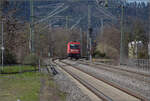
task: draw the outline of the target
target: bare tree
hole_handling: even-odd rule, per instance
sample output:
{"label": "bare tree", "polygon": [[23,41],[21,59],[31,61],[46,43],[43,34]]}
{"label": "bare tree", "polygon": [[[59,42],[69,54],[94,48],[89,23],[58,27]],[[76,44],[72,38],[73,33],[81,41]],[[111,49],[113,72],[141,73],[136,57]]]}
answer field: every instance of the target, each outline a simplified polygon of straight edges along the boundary
{"label": "bare tree", "polygon": [[107,57],[108,56],[110,58],[117,58],[117,59],[119,58],[120,46],[120,31],[113,26],[105,26],[104,29],[103,35],[99,35],[97,39],[98,44],[97,46],[97,50],[101,52],[101,53],[105,53]]}

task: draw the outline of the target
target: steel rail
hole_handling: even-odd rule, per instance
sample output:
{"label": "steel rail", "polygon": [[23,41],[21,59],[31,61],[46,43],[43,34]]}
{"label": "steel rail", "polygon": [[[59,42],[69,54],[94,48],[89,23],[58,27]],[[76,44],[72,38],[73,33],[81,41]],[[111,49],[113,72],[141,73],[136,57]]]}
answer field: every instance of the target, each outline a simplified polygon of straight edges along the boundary
{"label": "steel rail", "polygon": [[[140,72],[133,71],[125,69],[119,68],[115,66],[109,65],[102,63],[93,63],[93,65],[97,65],[98,67],[98,65],[107,67],[108,68],[115,69],[119,70],[117,69],[124,71],[137,74],[142,76],[149,77],[150,77],[150,74],[148,74]],[[88,62],[87,64],[89,64]]]}
{"label": "steel rail", "polygon": [[[122,74],[125,75],[129,76],[134,74],[133,73],[132,71],[132,73],[127,71],[113,68],[105,67],[107,66],[102,67],[102,65],[98,65],[100,66],[93,64],[83,63],[79,63],[85,65],[93,66],[93,68],[107,70],[105,71],[114,72],[116,73],[116,71],[121,74],[121,73],[122,71],[123,73]],[[140,78],[141,77],[144,78],[148,76],[141,75],[136,72],[134,72],[135,75],[138,75],[134,77],[136,78],[135,79],[146,82],[150,84],[150,80],[144,80]],[[129,73],[131,74],[126,74]],[[139,77],[137,76],[141,76]],[[126,73],[125,74],[125,72],[126,72]]]}
{"label": "steel rail", "polygon": [[[54,63],[56,64],[60,67],[65,71],[68,73],[70,74],[68,75],[70,75],[74,78],[84,86],[98,97],[104,101],[115,101],[113,100],[109,97],[104,94],[96,88],[84,80],[82,79],[78,76],[74,74],[68,70],[64,68],[63,69],[64,64],[63,66],[55,62]],[[69,65],[64,65],[67,66]]]}
{"label": "steel rail", "polygon": [[122,91],[128,94],[129,95],[130,95],[142,101],[150,101],[148,99],[143,96],[132,91],[126,88],[121,87],[118,85],[114,83],[104,79],[105,78],[96,77],[96,76],[85,71],[81,69],[76,66],[70,64],[63,61],[61,61],[61,62],[70,66],[74,67],[82,72],[83,72],[95,78],[96,79],[101,81],[109,85]]}

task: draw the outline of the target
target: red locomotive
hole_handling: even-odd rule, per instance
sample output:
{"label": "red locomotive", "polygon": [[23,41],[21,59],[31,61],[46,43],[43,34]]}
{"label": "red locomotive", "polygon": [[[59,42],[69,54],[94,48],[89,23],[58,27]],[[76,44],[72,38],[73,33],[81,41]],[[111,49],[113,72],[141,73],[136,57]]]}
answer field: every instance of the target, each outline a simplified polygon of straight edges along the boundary
{"label": "red locomotive", "polygon": [[79,59],[80,57],[80,42],[69,42],[67,46],[67,51],[68,57],[72,58],[70,59],[74,58]]}

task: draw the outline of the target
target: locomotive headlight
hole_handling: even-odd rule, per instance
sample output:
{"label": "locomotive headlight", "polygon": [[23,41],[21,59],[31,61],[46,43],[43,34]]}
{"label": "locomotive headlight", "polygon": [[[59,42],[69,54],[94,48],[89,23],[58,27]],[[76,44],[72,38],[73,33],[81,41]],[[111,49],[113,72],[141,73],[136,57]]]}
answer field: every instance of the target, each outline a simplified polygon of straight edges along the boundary
{"label": "locomotive headlight", "polygon": [[79,52],[79,50],[75,49],[71,49],[71,52]]}

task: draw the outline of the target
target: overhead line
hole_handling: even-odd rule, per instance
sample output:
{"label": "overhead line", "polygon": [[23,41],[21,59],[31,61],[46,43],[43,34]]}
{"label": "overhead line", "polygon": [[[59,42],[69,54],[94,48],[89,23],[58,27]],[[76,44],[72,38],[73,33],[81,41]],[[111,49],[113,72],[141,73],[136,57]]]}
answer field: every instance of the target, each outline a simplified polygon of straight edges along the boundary
{"label": "overhead line", "polygon": [[81,17],[71,28],[71,30],[77,25],[79,24],[82,19]]}
{"label": "overhead line", "polygon": [[43,21],[48,19],[61,12],[67,9],[68,8],[70,7],[68,6],[67,6],[62,9],[54,13],[49,16],[45,17],[47,18],[42,19],[39,21],[38,21],[35,23],[33,24],[38,24],[42,22],[43,22]]}

